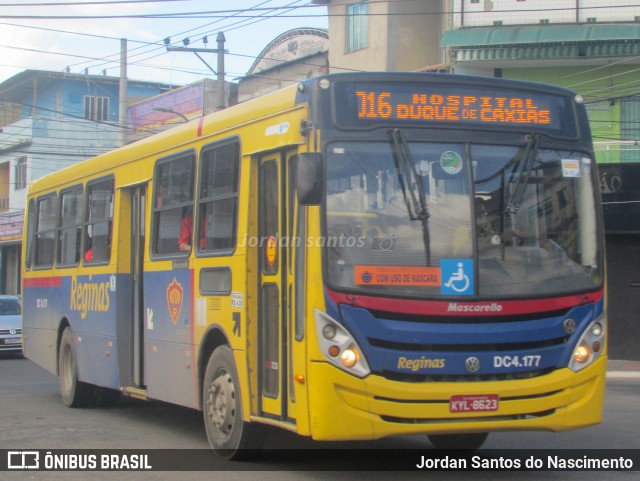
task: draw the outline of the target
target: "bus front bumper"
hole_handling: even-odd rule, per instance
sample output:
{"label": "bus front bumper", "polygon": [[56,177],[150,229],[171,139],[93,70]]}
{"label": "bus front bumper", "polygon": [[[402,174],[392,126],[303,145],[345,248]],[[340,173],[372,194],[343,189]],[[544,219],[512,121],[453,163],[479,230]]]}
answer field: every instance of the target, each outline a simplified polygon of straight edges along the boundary
{"label": "bus front bumper", "polygon": [[[323,362],[313,362],[309,367],[309,379],[313,379],[314,388],[309,392],[311,436],[317,440],[367,440],[399,435],[486,432],[529,430],[561,431],[582,428],[601,422],[604,398],[607,358],[602,356],[590,366],[577,373],[565,368],[544,376],[525,380],[481,382],[439,383],[402,383],[371,375],[364,379],[358,379]],[[477,396],[500,396],[497,410],[489,412],[451,412],[450,401],[452,396]]]}

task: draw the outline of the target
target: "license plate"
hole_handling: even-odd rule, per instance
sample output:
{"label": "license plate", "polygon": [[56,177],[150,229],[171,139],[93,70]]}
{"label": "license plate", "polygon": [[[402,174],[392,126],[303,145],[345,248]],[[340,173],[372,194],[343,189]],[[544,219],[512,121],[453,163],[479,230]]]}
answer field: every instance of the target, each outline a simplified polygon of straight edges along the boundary
{"label": "license plate", "polygon": [[497,411],[499,406],[499,395],[495,394],[491,394],[487,395],[455,395],[451,397],[449,402],[450,412],[455,413],[482,412],[490,412]]}
{"label": "license plate", "polygon": [[22,338],[7,338],[5,339],[4,340],[4,344],[18,344],[22,342],[21,339]]}

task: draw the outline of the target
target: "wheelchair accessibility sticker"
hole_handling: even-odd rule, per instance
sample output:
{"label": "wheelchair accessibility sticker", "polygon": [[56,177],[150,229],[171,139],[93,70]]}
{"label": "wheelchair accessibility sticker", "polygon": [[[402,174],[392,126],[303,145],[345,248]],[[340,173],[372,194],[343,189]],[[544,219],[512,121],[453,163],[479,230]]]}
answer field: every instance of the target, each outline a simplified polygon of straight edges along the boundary
{"label": "wheelchair accessibility sticker", "polygon": [[474,295],[474,269],[473,260],[469,259],[443,259],[440,261],[441,273],[441,294],[446,295]]}

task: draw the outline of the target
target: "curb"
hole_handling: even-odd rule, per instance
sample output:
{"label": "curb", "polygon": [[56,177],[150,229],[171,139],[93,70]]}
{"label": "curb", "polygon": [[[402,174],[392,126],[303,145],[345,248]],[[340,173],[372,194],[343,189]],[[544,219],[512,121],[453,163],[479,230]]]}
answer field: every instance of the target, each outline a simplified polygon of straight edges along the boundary
{"label": "curb", "polygon": [[607,372],[606,377],[609,379],[640,379],[640,360],[609,359],[607,362]]}
{"label": "curb", "polygon": [[607,379],[640,379],[640,372],[636,371],[609,371],[605,374]]}

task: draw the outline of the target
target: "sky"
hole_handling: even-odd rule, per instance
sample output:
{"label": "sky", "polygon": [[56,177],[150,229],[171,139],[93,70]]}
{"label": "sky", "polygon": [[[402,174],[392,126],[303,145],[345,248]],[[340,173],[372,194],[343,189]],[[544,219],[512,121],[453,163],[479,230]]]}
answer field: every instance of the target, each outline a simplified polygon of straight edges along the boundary
{"label": "sky", "polygon": [[[145,80],[181,85],[199,81],[206,77],[215,78],[214,74],[193,52],[168,52],[163,39],[169,38],[173,47],[184,47],[184,39],[189,38],[189,48],[204,48],[203,37],[207,35],[208,43],[206,48],[215,49],[217,33],[223,32],[226,40],[225,70],[227,82],[246,74],[262,50],[279,35],[291,29],[308,27],[327,28],[326,7],[312,4],[310,0],[57,0],[21,0],[10,3],[0,0],[0,83],[27,69],[62,71],[68,68],[73,73],[84,73],[86,68],[91,75],[101,75],[104,69],[109,76],[120,76],[120,38],[127,38],[127,77],[132,80]],[[217,67],[216,53],[199,53],[214,71]]]}

